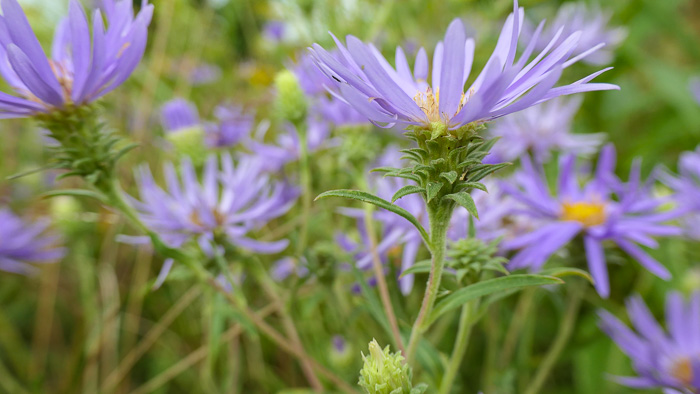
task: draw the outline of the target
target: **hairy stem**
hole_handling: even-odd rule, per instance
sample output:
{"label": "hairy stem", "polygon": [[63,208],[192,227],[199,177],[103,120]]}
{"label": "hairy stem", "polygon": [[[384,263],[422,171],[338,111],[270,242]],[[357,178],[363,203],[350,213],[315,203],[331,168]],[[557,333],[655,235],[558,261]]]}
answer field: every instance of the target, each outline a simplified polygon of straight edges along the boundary
{"label": "hairy stem", "polygon": [[444,259],[446,248],[446,235],[450,219],[453,209],[453,205],[434,205],[428,204],[428,209],[430,224],[430,249],[432,256],[431,269],[424,296],[418,316],[413,326],[407,349],[407,361],[410,365],[415,358],[418,342],[423,333],[427,328],[427,322],[436,300],[441,280],[444,264]]}

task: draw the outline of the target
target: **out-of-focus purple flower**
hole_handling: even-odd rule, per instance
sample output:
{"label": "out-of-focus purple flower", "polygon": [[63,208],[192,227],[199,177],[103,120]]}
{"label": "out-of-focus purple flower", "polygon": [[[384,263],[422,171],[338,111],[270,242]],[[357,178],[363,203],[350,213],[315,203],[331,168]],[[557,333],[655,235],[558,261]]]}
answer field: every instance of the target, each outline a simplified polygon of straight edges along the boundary
{"label": "out-of-focus purple flower", "polygon": [[562,70],[598,49],[594,47],[579,56],[571,57],[581,38],[580,31],[563,37],[560,33],[551,39],[550,45],[529,61],[544,24],[540,24],[517,61],[516,54],[524,13],[515,0],[513,13],[508,17],[494,51],[481,73],[465,93],[464,86],[470,74],[474,52],[474,39],[467,39],[462,21],[455,19],[448,28],[444,40],[436,46],[433,58],[431,84],[428,84],[428,58],[425,49],[419,50],[412,73],[403,50],[398,46],[396,53],[396,68],[392,67],[375,46],[362,42],[354,36],[346,37],[347,48],[333,35],[342,59],[338,59],[316,43],[310,50],[319,67],[333,82],[339,91],[338,95],[374,123],[383,127],[415,125],[436,130],[444,128],[454,130],[470,124],[488,121],[516,112],[559,96],[588,91],[618,89],[616,85],[588,82],[606,70],[602,70],[571,84],[554,88],[561,75]]}
{"label": "out-of-focus purple flower", "polygon": [[291,257],[286,257],[279,260],[274,263],[270,274],[273,279],[277,281],[282,281],[294,274],[295,275],[301,278],[306,277],[309,273],[309,271],[305,264],[306,262],[304,258],[300,261]]}
{"label": "out-of-focus purple flower", "polygon": [[560,38],[558,44],[563,42],[563,38],[580,31],[581,36],[572,55],[579,55],[601,44],[605,46],[581,60],[592,65],[601,66],[611,63],[613,59],[613,51],[620,45],[627,35],[626,29],[622,27],[608,27],[612,13],[603,10],[598,6],[589,6],[583,2],[565,3],[561,6],[552,24],[540,34],[538,39],[534,37],[535,28],[532,24],[526,23],[522,33],[528,40],[536,39],[536,50],[543,50],[557,34]]}
{"label": "out-of-focus purple flower", "polygon": [[190,70],[189,75],[189,79],[190,83],[194,86],[209,84],[218,81],[221,77],[222,73],[221,68],[214,64],[206,63],[201,63]]}
{"label": "out-of-focus purple flower", "polygon": [[690,84],[690,88],[691,92],[698,103],[700,103],[700,77],[696,77],[691,80]]}
{"label": "out-of-focus purple flower", "polygon": [[654,249],[659,245],[652,237],[678,235],[680,228],[662,224],[678,215],[676,211],[660,212],[658,208],[665,202],[652,196],[651,189],[653,184],[651,180],[643,184],[640,179],[640,161],[634,162],[628,183],[621,183],[614,174],[615,158],[614,146],[608,145],[602,150],[594,176],[582,188],[575,166],[575,155],[568,155],[560,161],[557,191],[553,196],[550,192],[544,174],[536,169],[528,158],[522,159],[523,171],[516,176],[517,185],[502,183],[503,190],[524,205],[517,213],[528,217],[538,225],[538,229],[502,243],[504,248],[519,250],[509,263],[510,269],[527,268],[538,271],[550,256],[562,248],[577,236],[582,236],[589,268],[599,294],[606,298],[610,292],[603,242],[610,240],[638,261],[643,266],[658,277],[665,279],[671,278],[669,271],[640,248],[639,244]]}
{"label": "out-of-focus purple flower", "polygon": [[673,197],[677,204],[679,209],[684,213],[681,217],[687,235],[692,238],[700,239],[700,145],[695,151],[685,152],[680,156],[678,167],[679,175],[678,177],[665,173],[662,179],[674,192]]}
{"label": "out-of-focus purple flower", "polygon": [[255,117],[252,112],[246,112],[242,107],[233,105],[220,105],[214,111],[214,115],[217,119],[217,122],[210,122],[205,125],[206,139],[208,146],[213,147],[230,147],[235,146],[250,135],[254,125]]}
{"label": "out-of-focus purple flower", "polygon": [[49,220],[39,220],[32,223],[26,222],[6,208],[0,208],[0,270],[21,274],[30,274],[35,273],[37,269],[31,264],[37,264],[53,262],[62,258],[65,253],[65,249],[55,246],[59,240],[57,236],[46,232],[49,225]]}
{"label": "out-of-focus purple flower", "polygon": [[129,77],[142,58],[147,43],[147,30],[154,8],[144,0],[142,8],[138,15],[134,16],[132,0],[103,0],[103,9],[108,25],[105,31],[103,15],[99,9],[94,11],[90,28],[84,9],[78,0],[71,0],[68,16],[57,26],[50,60],[45,54],[24,13],[17,0],[1,0],[3,16],[0,20],[0,73],[18,96],[0,92],[0,118],[24,117],[63,110],[95,101],[120,85]]}
{"label": "out-of-focus purple flower", "polygon": [[573,134],[570,129],[573,118],[580,106],[581,100],[577,97],[569,100],[559,99],[553,100],[501,119],[495,123],[493,127],[489,129],[492,137],[501,137],[492,150],[488,162],[502,162],[515,160],[525,154],[531,153],[538,162],[545,162],[550,158],[553,151],[583,155],[589,155],[595,153],[603,142],[604,134]]}
{"label": "out-of-focus purple flower", "polygon": [[681,294],[675,292],[668,295],[666,305],[666,330],[662,329],[639,295],[627,300],[627,310],[634,329],[629,328],[607,311],[599,311],[600,326],[617,344],[620,348],[632,361],[634,368],[639,376],[631,377],[616,377],[619,383],[637,389],[664,388],[666,393],[690,394],[700,392],[700,290],[691,295],[689,302],[685,302]]}
{"label": "out-of-focus purple flower", "polygon": [[[292,124],[288,123],[285,126],[287,133],[278,135],[275,144],[268,144],[260,142],[265,135],[258,136],[246,144],[257,157],[260,157],[266,171],[274,172],[278,171],[286,164],[298,160],[301,154],[301,146],[299,132]],[[307,148],[307,152],[311,153],[323,148],[334,145],[335,141],[329,139],[330,131],[327,122],[316,121],[309,119],[306,130]]]}
{"label": "out-of-focus purple flower", "polygon": [[161,109],[161,121],[165,130],[172,133],[200,126],[201,124],[198,111],[194,104],[182,98],[176,98],[163,105]]}
{"label": "out-of-focus purple flower", "polygon": [[285,32],[286,28],[284,21],[272,20],[274,21],[269,21],[264,24],[263,29],[263,36],[267,39],[273,42],[280,42],[284,37]]}
{"label": "out-of-focus purple flower", "polygon": [[[297,63],[291,68],[296,76],[303,91],[310,99],[310,111],[311,116],[317,116],[326,121],[336,126],[359,125],[368,124],[369,120],[363,115],[357,111],[343,100],[336,97],[327,90],[335,86],[332,80],[317,67],[310,54],[303,54],[299,59]],[[334,51],[331,53],[335,58],[339,58],[338,52]]]}
{"label": "out-of-focus purple flower", "polygon": [[264,172],[261,161],[248,157],[243,158],[235,166],[230,155],[224,154],[221,158],[221,169],[216,155],[210,155],[205,164],[202,179],[198,180],[193,165],[186,158],[182,163],[179,178],[173,165],[169,164],[164,167],[167,186],[165,190],[157,185],[148,167],[141,167],[137,175],[141,201],[133,200],[134,205],[146,225],[161,236],[164,242],[173,247],[179,247],[192,240],[197,241],[204,251],[210,250],[215,234],[226,236],[233,245],[258,253],[276,253],[286,248],[288,241],[262,242],[249,238],[248,233],[287,212],[294,203],[298,192],[286,184],[275,182]]}

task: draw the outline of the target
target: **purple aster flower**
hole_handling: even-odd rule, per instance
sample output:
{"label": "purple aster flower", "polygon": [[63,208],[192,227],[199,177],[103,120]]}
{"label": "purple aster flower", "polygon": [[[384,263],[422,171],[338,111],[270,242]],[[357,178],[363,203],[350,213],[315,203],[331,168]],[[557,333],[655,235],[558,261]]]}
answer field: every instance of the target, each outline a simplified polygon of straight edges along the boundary
{"label": "purple aster flower", "polygon": [[516,61],[517,44],[523,22],[524,11],[518,8],[516,0],[514,4],[514,13],[509,16],[503,28],[495,50],[480,74],[465,92],[464,87],[470,75],[474,52],[474,40],[467,37],[461,20],[455,19],[448,28],[443,42],[438,43],[433,54],[432,77],[428,85],[428,58],[424,48],[419,50],[412,73],[403,50],[399,46],[396,51],[396,68],[392,67],[375,46],[362,42],[354,36],[347,36],[347,48],[333,35],[340,52],[339,60],[316,43],[310,50],[321,70],[333,80],[339,91],[338,95],[374,123],[383,127],[415,125],[436,130],[442,128],[454,130],[475,122],[486,122],[560,96],[586,91],[619,89],[615,84],[587,83],[606,70],[602,70],[572,84],[554,88],[555,83],[559,80],[562,70],[598,49],[599,45],[577,56],[572,55],[581,38],[581,32],[570,34],[560,43],[561,33],[552,38],[549,45],[530,61],[544,24],[539,25],[528,45]]}
{"label": "purple aster flower", "polygon": [[176,98],[164,104],[161,108],[161,121],[163,126],[166,131],[172,133],[200,126],[200,120],[198,111],[194,104],[182,98]]}
{"label": "purple aster flower", "polygon": [[269,21],[264,24],[263,29],[263,36],[270,41],[274,42],[278,42],[282,41],[285,33],[286,27],[284,21],[272,20],[274,21]]}
{"label": "purple aster flower", "polygon": [[139,212],[144,223],[161,236],[164,242],[173,247],[179,247],[192,240],[196,240],[205,252],[209,249],[216,233],[227,237],[232,244],[244,249],[260,253],[276,253],[286,248],[288,241],[262,242],[249,238],[248,234],[271,220],[284,214],[293,206],[297,192],[286,184],[274,182],[264,173],[262,162],[249,157],[243,158],[235,165],[229,155],[223,154],[221,160],[221,169],[216,155],[210,155],[205,164],[201,183],[190,161],[186,159],[182,162],[179,178],[173,165],[169,164],[164,167],[167,191],[156,184],[148,167],[141,167],[137,175],[139,185],[141,201],[134,200],[134,205]]}
{"label": "purple aster flower", "polygon": [[65,255],[65,249],[54,246],[60,238],[46,231],[49,225],[49,220],[39,220],[33,223],[26,222],[14,214],[7,208],[0,208],[0,254],[0,270],[22,274],[30,274],[35,273],[37,269],[30,264],[50,263],[60,259]]}
{"label": "purple aster flower", "polygon": [[[369,120],[367,118],[345,102],[345,100],[339,99],[329,92],[335,85],[332,80],[317,67],[310,54],[304,54],[300,58],[297,64],[290,68],[297,77],[300,85],[305,94],[310,98],[310,113],[337,126],[356,125],[368,124]],[[339,52],[333,50],[332,56],[339,59]]]}
{"label": "purple aster flower", "polygon": [[147,40],[147,30],[153,11],[153,6],[144,1],[141,12],[135,17],[131,0],[118,1],[104,0],[102,9],[109,24],[105,30],[102,12],[95,9],[92,19],[92,29],[89,25],[85,12],[78,0],[70,0],[69,15],[57,26],[50,59],[46,56],[25,15],[17,0],[1,0],[3,15],[0,19],[0,73],[18,96],[0,92],[0,118],[24,117],[63,110],[95,101],[120,85],[129,77],[142,58]]}
{"label": "purple aster flower", "polygon": [[638,376],[632,377],[616,377],[619,383],[637,389],[664,388],[666,393],[691,394],[700,392],[700,291],[696,291],[691,296],[689,301],[685,302],[681,294],[674,292],[667,297],[666,308],[666,330],[662,329],[639,295],[627,300],[627,309],[633,328],[632,330],[607,311],[599,311],[601,327],[631,359]]}
{"label": "purple aster flower", "polygon": [[698,103],[700,103],[700,77],[696,77],[691,80],[690,84],[690,88],[691,92]]}
{"label": "purple aster flower", "polygon": [[214,115],[218,121],[205,124],[206,138],[207,145],[211,147],[232,147],[249,137],[254,125],[255,117],[253,113],[247,112],[240,106],[230,105],[219,105],[214,111]]}
{"label": "purple aster flower", "polygon": [[221,68],[214,64],[206,63],[201,63],[190,70],[189,75],[189,80],[193,86],[203,85],[212,83],[217,81],[221,78],[222,74]]}
{"label": "purple aster flower", "polygon": [[[252,152],[264,162],[264,166],[267,171],[275,172],[281,170],[285,164],[298,160],[301,154],[301,149],[299,132],[290,122],[285,125],[286,132],[277,136],[275,144],[266,144],[261,142],[265,135],[256,136],[256,139],[247,143]],[[307,152],[311,153],[324,148],[332,146],[337,142],[329,138],[330,132],[329,125],[325,122],[308,119],[306,133],[307,143]]]}
{"label": "purple aster flower", "polygon": [[596,152],[604,140],[604,134],[573,134],[570,129],[573,118],[580,106],[581,101],[578,97],[570,100],[559,99],[553,100],[501,119],[495,123],[489,130],[492,137],[501,137],[492,150],[488,162],[499,162],[512,161],[530,152],[538,162],[545,162],[550,159],[552,151],[557,151],[582,155],[590,155]]}
{"label": "purple aster flower", "polygon": [[533,39],[537,42],[536,49],[541,50],[545,48],[557,34],[560,38],[558,44],[562,42],[564,37],[576,32],[581,32],[581,37],[572,55],[579,55],[601,44],[606,44],[603,48],[587,56],[583,61],[590,64],[600,66],[611,63],[613,59],[613,51],[620,45],[627,35],[626,29],[619,27],[609,27],[611,13],[603,10],[598,6],[588,6],[582,2],[577,3],[567,3],[561,6],[552,24],[540,34],[538,39],[534,37],[534,26],[526,22],[523,34],[529,39]]}
{"label": "purple aster flower", "polygon": [[694,151],[688,152],[684,152],[680,157],[678,166],[679,176],[676,177],[667,172],[663,175],[662,179],[674,192],[673,197],[679,208],[684,213],[681,219],[685,226],[686,235],[692,238],[700,240],[700,146]]}
{"label": "purple aster flower", "polygon": [[665,202],[651,195],[652,181],[640,184],[640,161],[634,162],[628,183],[621,183],[614,174],[615,154],[613,145],[607,145],[601,153],[595,175],[580,188],[575,165],[575,155],[568,155],[560,161],[557,193],[553,195],[549,192],[544,174],[536,169],[528,158],[522,158],[523,172],[516,176],[516,185],[503,183],[502,188],[524,206],[518,213],[529,218],[539,226],[536,230],[504,242],[503,248],[519,250],[509,263],[509,267],[515,269],[528,267],[536,271],[540,269],[550,256],[565,246],[577,236],[582,236],[589,268],[599,295],[607,297],[610,291],[603,245],[603,241],[611,241],[635,259],[648,270],[660,278],[669,279],[671,275],[666,268],[642,250],[639,245],[655,248],[659,245],[651,236],[662,236],[679,235],[680,229],[662,223],[677,216],[677,211],[661,212],[657,209]]}
{"label": "purple aster flower", "polygon": [[282,281],[286,279],[291,275],[295,275],[301,278],[308,276],[310,272],[306,265],[306,260],[302,257],[301,261],[291,257],[285,257],[275,262],[272,267],[270,274],[273,279],[277,281]]}

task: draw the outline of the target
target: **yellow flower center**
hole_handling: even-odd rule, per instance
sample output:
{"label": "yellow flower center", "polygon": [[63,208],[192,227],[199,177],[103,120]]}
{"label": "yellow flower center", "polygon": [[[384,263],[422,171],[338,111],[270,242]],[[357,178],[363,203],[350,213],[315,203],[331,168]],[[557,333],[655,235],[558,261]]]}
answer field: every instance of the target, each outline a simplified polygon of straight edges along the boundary
{"label": "yellow flower center", "polygon": [[599,225],[605,222],[606,218],[605,211],[605,204],[598,202],[577,202],[573,203],[565,202],[562,205],[561,219],[567,221],[576,221],[587,227]]}
{"label": "yellow flower center", "polygon": [[672,376],[682,382],[685,386],[689,386],[693,381],[694,377],[690,358],[686,357],[676,361],[673,365],[671,372]]}
{"label": "yellow flower center", "polygon": [[438,122],[446,122],[451,117],[460,112],[464,105],[465,101],[465,96],[463,92],[458,109],[454,114],[444,114],[445,116],[439,112],[439,107],[440,95],[439,88],[433,92],[432,88],[428,87],[425,92],[418,92],[413,99],[416,103],[427,116],[431,123]]}

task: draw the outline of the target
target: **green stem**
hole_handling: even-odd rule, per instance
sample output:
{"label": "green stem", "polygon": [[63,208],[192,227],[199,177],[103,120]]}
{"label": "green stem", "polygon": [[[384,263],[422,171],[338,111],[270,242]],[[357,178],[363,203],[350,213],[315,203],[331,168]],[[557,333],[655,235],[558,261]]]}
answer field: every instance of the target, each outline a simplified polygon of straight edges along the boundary
{"label": "green stem", "polygon": [[580,306],[584,293],[584,287],[577,283],[571,286],[566,307],[565,317],[560,325],[553,343],[539,367],[534,378],[525,392],[525,394],[536,394],[541,392],[541,389],[552,369],[570,338],[577,319]]}
{"label": "green stem", "polygon": [[299,161],[300,167],[300,179],[302,187],[302,218],[299,241],[297,248],[297,255],[301,256],[306,246],[308,235],[308,227],[312,203],[313,199],[312,192],[310,164],[308,150],[308,143],[307,132],[305,122],[301,122],[295,125],[297,129],[299,137],[300,155]]}
{"label": "green stem", "polygon": [[474,322],[474,318],[477,313],[478,304],[478,300],[464,304],[462,307],[457,336],[453,347],[453,351],[447,368],[441,384],[439,394],[446,394],[450,393],[457,373],[461,364],[467,349],[471,332]]}
{"label": "green stem", "polygon": [[422,334],[428,327],[429,316],[434,306],[439,288],[444,267],[444,259],[446,248],[446,235],[449,224],[450,217],[454,207],[453,205],[434,205],[428,204],[428,211],[430,223],[430,249],[432,256],[432,264],[430,273],[420,311],[412,329],[411,334],[407,348],[407,361],[410,365],[415,358],[418,343]]}

